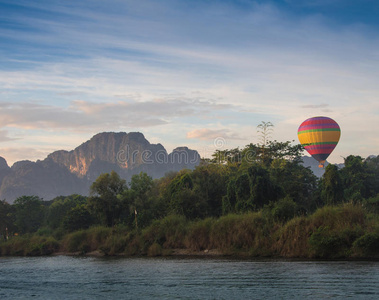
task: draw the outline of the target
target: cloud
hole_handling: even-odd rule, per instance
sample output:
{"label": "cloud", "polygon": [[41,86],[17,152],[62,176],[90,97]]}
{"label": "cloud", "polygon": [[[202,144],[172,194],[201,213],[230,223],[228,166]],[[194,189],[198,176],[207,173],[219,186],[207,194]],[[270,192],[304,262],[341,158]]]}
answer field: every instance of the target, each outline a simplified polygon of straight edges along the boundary
{"label": "cloud", "polygon": [[222,138],[222,139],[229,140],[242,140],[246,139],[242,137],[238,134],[228,129],[213,129],[204,128],[200,129],[197,129],[187,132],[186,137],[189,139],[210,140],[214,140]]}
{"label": "cloud", "polygon": [[0,103],[0,127],[10,127],[26,129],[60,130],[79,131],[104,131],[105,129],[118,130],[125,128],[147,127],[168,124],[177,119],[190,117],[193,118],[202,118],[212,114],[216,111],[231,109],[233,105],[214,103],[215,102],[188,98],[179,98],[171,99],[169,97],[156,100],[143,102],[129,101],[122,101],[107,103],[94,103],[83,101],[72,101],[70,107],[64,108],[58,106],[23,102],[19,103]]}
{"label": "cloud", "polygon": [[312,109],[317,108],[325,108],[329,106],[329,104],[321,103],[323,104],[308,105],[302,105],[301,108],[314,108]]}
{"label": "cloud", "polygon": [[0,143],[3,142],[14,141],[19,139],[21,138],[17,138],[9,137],[8,135],[8,131],[4,130],[0,130]]}
{"label": "cloud", "polygon": [[45,158],[52,151],[41,149],[42,148],[22,147],[16,148],[10,147],[6,147],[8,148],[0,148],[0,156],[6,159],[7,162],[9,166],[10,166],[17,161],[24,160],[36,161],[36,160]]}
{"label": "cloud", "polygon": [[[189,5],[184,1],[112,1],[112,5],[98,0],[96,7],[88,1],[67,2],[43,1],[36,2],[21,0],[16,4],[27,8],[4,13],[5,23],[0,29],[0,37],[3,41],[0,59],[0,129],[15,128],[53,132],[60,131],[68,135],[79,132],[87,134],[107,130],[141,129],[145,132],[154,132],[160,140],[170,139],[173,146],[180,137],[186,141],[196,143],[221,136],[235,142],[250,134],[247,126],[255,126],[262,120],[274,122],[279,140],[296,138],[296,128],[306,117],[326,113],[336,119],[350,118],[358,124],[365,124],[365,120],[371,120],[370,126],[360,125],[366,136],[376,136],[377,106],[368,104],[377,101],[379,93],[377,82],[379,75],[378,55],[379,41],[376,28],[365,23],[341,22],[319,7],[330,3],[325,0],[299,1],[287,1],[294,11],[276,1],[196,1]],[[356,148],[362,138],[356,130],[352,130],[351,135],[357,142],[345,146]],[[342,0],[332,1],[335,13],[337,6]],[[356,115],[351,117],[351,110],[356,110]],[[373,140],[371,149],[379,143]],[[39,138],[41,145],[48,142]],[[222,125],[213,124],[222,119]],[[186,131],[190,141],[184,139]],[[3,135],[3,141],[7,140],[7,134]]]}

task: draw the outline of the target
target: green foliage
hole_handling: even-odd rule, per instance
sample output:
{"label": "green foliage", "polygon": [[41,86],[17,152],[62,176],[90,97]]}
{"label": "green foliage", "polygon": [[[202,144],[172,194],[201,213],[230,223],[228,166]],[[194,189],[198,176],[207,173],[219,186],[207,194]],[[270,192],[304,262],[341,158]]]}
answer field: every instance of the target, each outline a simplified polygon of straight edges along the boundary
{"label": "green foliage", "polygon": [[363,204],[364,206],[368,211],[379,215],[379,194],[378,194],[374,197],[372,197],[363,201]]}
{"label": "green foliage", "polygon": [[237,212],[253,210],[254,209],[254,205],[251,198],[251,194],[250,179],[248,174],[242,174],[236,179],[235,184],[235,188],[234,186],[235,193],[234,197],[231,197],[236,199],[234,209],[231,211],[235,211]]}
{"label": "green foliage", "polygon": [[308,212],[314,210],[316,204],[314,200],[315,198],[315,191],[317,191],[317,178],[310,169],[303,166],[297,160],[288,160],[281,158],[273,160],[269,169],[271,179],[277,187],[277,195],[284,197],[291,197],[299,206],[299,207]]}
{"label": "green foliage", "polygon": [[359,228],[355,229],[350,228],[346,228],[342,230],[332,230],[328,227],[321,226],[312,233],[309,239],[310,249],[315,257],[326,258],[337,258],[346,257],[350,256],[350,250],[352,246],[354,241],[362,234]]}
{"label": "green foliage", "polygon": [[362,257],[379,257],[379,230],[375,231],[377,232],[369,232],[365,234],[356,240],[353,245],[355,256]]}
{"label": "green foliage", "polygon": [[49,255],[55,252],[59,249],[59,242],[52,237],[43,237],[35,235],[30,237],[26,236],[20,236],[11,238],[10,240],[6,242],[0,243],[0,255],[7,256],[34,256]]}
{"label": "green foliage", "polygon": [[375,194],[372,194],[372,184],[375,179],[375,174],[372,173],[368,167],[367,163],[359,156],[349,155],[345,160],[345,167],[341,169],[341,176],[343,181],[344,187],[344,195],[346,200],[350,201],[359,202],[363,199],[375,196]]}
{"label": "green foliage", "polygon": [[279,189],[271,179],[269,173],[266,168],[262,167],[259,165],[252,165],[248,170],[251,188],[251,198],[254,206],[258,208],[262,208],[266,204],[267,204],[271,201],[276,201],[279,194]]}
{"label": "green foliage", "polygon": [[103,225],[108,226],[112,226],[116,224],[119,220],[120,215],[122,210],[122,203],[118,196],[118,195],[123,193],[126,188],[126,183],[116,172],[112,171],[111,173],[107,173],[101,174],[91,186],[90,191],[91,195],[88,199],[88,206],[91,212],[96,215]]}
{"label": "green foliage", "polygon": [[109,227],[99,226],[67,234],[59,241],[49,236],[49,228],[41,228],[37,233],[10,238],[7,242],[0,242],[0,255],[45,255],[58,251],[63,251],[82,254],[97,250],[106,255],[126,254],[131,255],[140,254],[152,256],[165,255],[171,253],[170,249],[185,248],[195,251],[218,249],[221,253],[229,255],[304,257],[334,258],[351,257],[378,257],[379,230],[379,218],[367,213],[361,205],[346,204],[335,206],[323,207],[310,216],[295,217],[284,223],[278,220],[278,212],[283,213],[285,219],[288,215],[287,206],[293,207],[295,203],[289,199],[284,199],[265,207],[264,211],[239,214],[231,214],[218,218],[207,218],[203,220],[189,221],[183,216],[171,215],[159,220],[155,220],[151,225],[142,230],[132,230],[124,225]]}
{"label": "green foliage", "polygon": [[89,227],[94,223],[94,219],[90,212],[89,212],[87,204],[78,204],[77,206],[73,207],[67,212],[66,213],[63,220],[63,228],[68,231],[71,232],[76,230],[85,229]]}
{"label": "green foliage", "polygon": [[196,167],[194,171],[192,172],[193,190],[198,197],[197,202],[203,206],[202,211],[200,211],[200,215],[196,217],[219,216],[222,214],[222,199],[226,192],[226,185],[228,177],[228,168],[222,165],[212,164],[207,164]]}
{"label": "green foliage", "polygon": [[15,200],[14,204],[15,210],[15,224],[20,233],[25,233],[34,232],[38,230],[38,228],[42,226],[44,221],[45,215],[45,207],[43,204],[43,200],[36,196],[22,196]]}
{"label": "green foliage", "polygon": [[152,244],[156,243],[164,247],[169,248],[180,248],[184,247],[186,234],[187,232],[188,222],[184,216],[176,215],[170,215],[160,220],[155,220],[151,225],[142,231],[142,238],[144,242],[143,250],[146,251]]}
{"label": "green foliage", "polygon": [[[146,174],[141,172],[140,174],[132,176],[131,181],[129,185],[129,189],[125,189],[122,193],[118,195],[118,199],[121,201],[122,209],[122,213],[121,215],[123,223],[133,226],[138,226],[141,228],[148,226],[152,221],[154,219],[160,216],[159,197],[153,197],[152,192],[155,186],[154,182],[151,177]],[[137,224],[133,223],[137,220]]]}
{"label": "green foliage", "polygon": [[87,203],[87,198],[83,196],[79,195],[72,195],[65,197],[58,197],[52,200],[52,204],[48,207],[47,216],[47,225],[54,229],[63,226],[64,219],[68,216],[67,215],[72,209],[78,205]]}
{"label": "green foliage", "polygon": [[[309,168],[302,167],[301,160],[302,146],[269,140],[270,123],[262,122],[260,129],[263,139],[261,144],[250,144],[242,149],[216,150],[212,160],[205,160],[193,170],[183,170],[176,173],[172,172],[157,180],[142,172],[133,176],[128,184],[115,172],[100,175],[90,188],[90,197],[75,195],[58,197],[50,201],[45,201],[33,196],[21,197],[12,205],[0,200],[0,249],[4,255],[40,255],[57,249],[59,242],[62,251],[85,253],[97,250],[108,256],[123,253],[130,255],[142,254],[154,256],[167,254],[171,249],[187,247],[193,251],[201,251],[216,248],[226,254],[263,255],[273,255],[299,257],[357,257],[376,256],[379,204],[379,157],[371,157],[365,160],[358,156],[348,156],[345,161],[345,167],[341,169],[329,164],[323,177],[318,181]],[[13,236],[16,232],[21,233],[19,237]],[[56,238],[48,242],[50,236]],[[3,241],[8,234],[9,240]]]}
{"label": "green foliage", "polygon": [[201,218],[205,216],[207,211],[207,206],[206,199],[194,190],[194,185],[192,176],[188,173],[190,172],[186,170],[182,172],[179,172],[171,182],[168,188],[168,192],[169,210],[171,214],[176,214],[185,216],[186,218],[193,219],[199,217]]}
{"label": "green foliage", "polygon": [[111,235],[112,229],[108,227],[98,226],[87,229],[78,231],[68,234],[63,238],[62,243],[62,250],[70,252],[78,252],[82,254],[100,249],[101,246],[105,244],[107,240]]}
{"label": "green foliage", "polygon": [[12,233],[16,231],[15,224],[15,217],[14,213],[15,211],[14,206],[8,204],[5,200],[1,200],[3,201],[0,201],[0,240],[2,239],[6,239],[7,236]]}
{"label": "green foliage", "polygon": [[295,217],[296,213],[297,213],[298,207],[296,203],[290,198],[287,196],[286,198],[282,199],[275,203],[273,208],[272,210],[272,214],[275,219],[281,222],[285,222]]}
{"label": "green foliage", "polygon": [[321,186],[321,196],[323,203],[328,204],[326,205],[331,205],[343,202],[344,198],[344,190],[340,173],[336,165],[329,164],[326,168],[320,184]]}
{"label": "green foliage", "polygon": [[261,208],[266,204],[277,199],[280,192],[279,187],[271,180],[269,172],[265,168],[258,164],[253,164],[248,168],[247,173],[242,173],[235,179],[230,180],[227,186],[226,196],[222,200],[224,213],[253,211],[257,208]]}

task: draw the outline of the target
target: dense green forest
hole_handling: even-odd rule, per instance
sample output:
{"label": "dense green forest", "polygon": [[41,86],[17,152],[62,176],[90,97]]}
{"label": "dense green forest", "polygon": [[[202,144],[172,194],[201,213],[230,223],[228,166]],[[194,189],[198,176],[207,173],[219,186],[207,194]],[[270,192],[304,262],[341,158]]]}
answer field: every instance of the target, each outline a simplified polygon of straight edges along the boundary
{"label": "dense green forest", "polygon": [[238,148],[214,152],[212,159],[204,159],[200,165],[193,170],[185,170],[154,180],[145,173],[134,175],[128,184],[114,172],[101,174],[91,186],[89,197],[75,195],[58,197],[49,201],[45,201],[35,196],[25,196],[18,198],[12,205],[0,200],[0,255],[43,255],[59,252],[85,253],[97,250],[106,255],[167,255],[175,253],[175,249],[187,249],[191,251],[207,251],[215,248],[221,254],[257,256],[312,257],[330,258],[349,257],[379,257],[379,155],[364,159],[359,156],[349,156],[345,159],[343,169],[329,163],[322,178],[318,179],[310,169],[301,165],[302,146],[287,142],[265,141],[263,145],[251,143],[242,149]]}

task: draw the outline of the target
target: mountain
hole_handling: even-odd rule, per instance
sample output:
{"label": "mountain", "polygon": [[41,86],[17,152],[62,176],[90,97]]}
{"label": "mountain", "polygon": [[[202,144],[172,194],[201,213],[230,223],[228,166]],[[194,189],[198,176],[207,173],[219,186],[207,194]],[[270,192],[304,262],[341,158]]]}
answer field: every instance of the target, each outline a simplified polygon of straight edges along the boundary
{"label": "mountain", "polygon": [[163,177],[167,172],[180,170],[186,168],[192,169],[200,163],[200,156],[197,151],[184,147],[178,147],[169,154],[161,144],[151,144],[142,133],[136,132],[127,133],[123,132],[104,132],[96,135],[86,142],[71,151],[60,150],[49,154],[46,159],[37,162],[25,161],[17,162],[10,168],[4,158],[0,157],[0,199],[6,199],[10,204],[19,197],[25,195],[35,195],[47,200],[62,195],[79,194],[88,195],[90,185],[100,174],[115,171],[123,178],[129,181],[134,174],[145,172],[154,178]]}
{"label": "mountain", "polygon": [[[326,160],[324,168],[319,168],[319,162],[313,158],[308,156],[303,156],[302,158],[303,162],[303,166],[307,167],[311,167],[310,168],[315,175],[320,178],[321,177],[322,177],[325,172],[325,169],[328,164],[329,164]],[[345,164],[341,163],[339,164],[335,164],[339,169],[343,168]]]}
{"label": "mountain", "polygon": [[314,174],[318,177],[322,177],[325,171],[325,167],[329,164],[326,160],[324,168],[319,168],[319,162],[313,158],[308,156],[303,156],[302,158],[303,162],[303,166],[308,167],[309,167]]}

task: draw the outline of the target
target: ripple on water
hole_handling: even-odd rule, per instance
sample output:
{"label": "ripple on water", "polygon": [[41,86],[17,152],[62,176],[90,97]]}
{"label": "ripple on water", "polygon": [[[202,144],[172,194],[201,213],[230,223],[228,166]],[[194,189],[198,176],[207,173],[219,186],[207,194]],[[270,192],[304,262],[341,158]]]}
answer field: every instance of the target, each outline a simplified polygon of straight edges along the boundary
{"label": "ripple on water", "polygon": [[322,262],[310,261],[268,260],[249,261],[243,260],[184,258],[84,258],[60,256],[40,257],[0,258],[0,299],[27,299],[33,297],[40,299],[176,299],[251,299],[284,298],[307,299],[330,298],[379,299],[379,262],[355,261]]}

